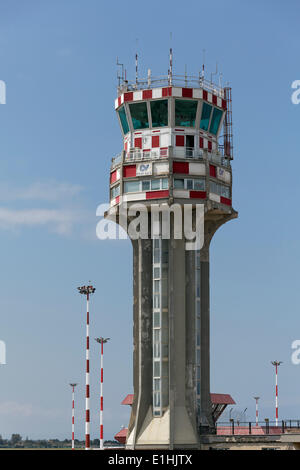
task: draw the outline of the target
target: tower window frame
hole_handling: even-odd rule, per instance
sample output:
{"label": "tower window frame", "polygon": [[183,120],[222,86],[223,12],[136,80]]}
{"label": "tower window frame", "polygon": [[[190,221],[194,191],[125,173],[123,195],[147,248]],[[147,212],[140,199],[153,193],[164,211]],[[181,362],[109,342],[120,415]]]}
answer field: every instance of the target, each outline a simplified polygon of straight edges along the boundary
{"label": "tower window frame", "polygon": [[175,99],[175,113],[174,111],[175,119],[175,126],[195,128],[195,124],[197,115],[198,105],[198,101],[190,99]]}
{"label": "tower window frame", "polygon": [[133,129],[136,130],[145,129],[149,129],[150,127],[150,119],[149,112],[147,104],[147,102],[143,101],[142,102],[138,102],[130,103],[129,106],[129,110]]}

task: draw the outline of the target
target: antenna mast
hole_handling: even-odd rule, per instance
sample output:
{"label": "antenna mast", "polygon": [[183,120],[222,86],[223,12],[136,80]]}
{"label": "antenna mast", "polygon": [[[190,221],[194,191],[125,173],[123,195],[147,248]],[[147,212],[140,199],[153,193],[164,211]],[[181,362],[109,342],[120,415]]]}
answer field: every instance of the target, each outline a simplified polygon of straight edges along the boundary
{"label": "antenna mast", "polygon": [[[170,46],[169,59],[169,85],[172,85],[173,65],[173,52],[172,47],[171,48]],[[171,47],[172,45],[172,32],[170,33],[170,37]]]}
{"label": "antenna mast", "polygon": [[205,52],[206,52],[204,48],[203,51],[203,57],[202,72],[202,79],[204,82],[205,74]]}
{"label": "antenna mast", "polygon": [[136,47],[135,64],[135,68],[136,82],[136,86],[138,83],[138,55],[137,51],[138,47],[138,39],[136,39]]}
{"label": "antenna mast", "polygon": [[124,64],[119,63],[118,58],[117,56],[117,58],[116,65],[121,67],[121,71],[122,75],[120,77],[119,72],[120,71],[117,71],[118,87],[120,87],[121,80],[124,81]]}
{"label": "antenna mast", "polygon": [[216,72],[212,73],[211,74],[211,85],[213,82],[213,76],[217,75],[218,73],[218,64],[216,61]]}

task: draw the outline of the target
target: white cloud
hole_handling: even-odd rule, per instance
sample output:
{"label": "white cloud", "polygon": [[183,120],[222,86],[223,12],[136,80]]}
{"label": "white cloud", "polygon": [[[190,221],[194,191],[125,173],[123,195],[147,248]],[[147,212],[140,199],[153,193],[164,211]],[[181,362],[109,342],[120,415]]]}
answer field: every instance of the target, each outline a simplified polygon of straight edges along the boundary
{"label": "white cloud", "polygon": [[[26,227],[44,227],[53,232],[63,235],[70,234],[76,227],[82,229],[86,230],[86,225],[90,225],[91,219],[89,210],[77,209],[82,205],[79,197],[83,190],[82,186],[65,182],[49,181],[44,182],[36,182],[25,187],[16,187],[0,183],[0,229],[11,230],[16,230]],[[24,207],[25,203],[28,207]]]}
{"label": "white cloud", "polygon": [[12,401],[9,401],[0,403],[0,416],[22,417],[43,416],[50,417],[57,416],[62,413],[58,410],[44,409],[29,403],[20,403]]}
{"label": "white cloud", "polygon": [[82,186],[64,182],[62,183],[54,181],[49,181],[45,182],[37,182],[22,188],[18,188],[4,184],[0,184],[0,201],[34,200],[45,201],[63,201],[67,199],[70,199],[77,195],[83,190]]}
{"label": "white cloud", "polygon": [[70,233],[73,225],[76,221],[79,221],[79,215],[74,212],[62,209],[24,209],[18,210],[3,208],[0,207],[0,228],[7,229],[16,229],[22,226],[32,227],[37,226],[48,226],[55,232],[61,234],[66,234]]}

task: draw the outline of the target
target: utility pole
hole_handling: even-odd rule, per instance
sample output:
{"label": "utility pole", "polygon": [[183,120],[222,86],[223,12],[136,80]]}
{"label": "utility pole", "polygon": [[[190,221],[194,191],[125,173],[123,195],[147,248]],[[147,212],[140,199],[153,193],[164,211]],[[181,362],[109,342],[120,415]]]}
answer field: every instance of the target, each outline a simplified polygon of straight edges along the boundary
{"label": "utility pole", "polygon": [[70,385],[72,388],[72,450],[76,449],[75,448],[75,388],[77,385],[77,383],[70,383]]}
{"label": "utility pole", "polygon": [[254,398],[256,402],[256,426],[258,426],[258,416],[259,418],[258,409],[258,400],[261,398],[259,397],[254,397]]}
{"label": "utility pole", "polygon": [[282,363],[282,361],[272,361],[271,363],[275,368],[276,383],[275,392],[275,396],[276,414],[276,428],[278,425],[278,368]]}
{"label": "utility pole", "polygon": [[96,342],[100,343],[101,345],[101,368],[100,389],[100,450],[103,450],[104,446],[103,445],[103,344],[107,343],[110,339],[111,338],[105,338],[101,337],[99,338],[95,338]]}
{"label": "utility pole", "polygon": [[86,286],[82,286],[77,288],[80,294],[85,295],[87,300],[87,306],[86,329],[86,413],[85,436],[85,449],[90,451],[90,405],[89,401],[90,397],[90,382],[89,375],[90,371],[89,362],[89,299],[90,295],[94,293],[96,289],[91,285]]}

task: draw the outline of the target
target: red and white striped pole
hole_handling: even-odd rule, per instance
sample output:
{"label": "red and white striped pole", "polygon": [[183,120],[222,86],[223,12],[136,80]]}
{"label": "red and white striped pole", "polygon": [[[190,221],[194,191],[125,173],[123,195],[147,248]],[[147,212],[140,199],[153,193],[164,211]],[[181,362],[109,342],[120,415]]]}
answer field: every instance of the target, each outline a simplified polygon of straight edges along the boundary
{"label": "red and white striped pole", "polygon": [[254,398],[256,402],[256,426],[258,426],[259,415],[258,412],[258,401],[260,397],[254,397]]}
{"label": "red and white striped pole", "polygon": [[90,449],[90,379],[89,356],[89,293],[87,293],[87,308],[86,331],[86,414],[85,433],[86,443],[85,447],[87,451]]}
{"label": "red and white striped pole", "polygon": [[78,288],[79,292],[87,297],[87,307],[86,330],[86,410],[85,431],[85,449],[90,451],[90,377],[89,354],[89,295],[95,292],[95,287],[91,286],[83,286]]}
{"label": "red and white striped pole", "polygon": [[276,415],[276,428],[278,425],[278,366],[279,366],[283,363],[280,361],[274,361],[272,362],[271,362],[274,367],[275,365],[275,377],[276,375],[275,384],[276,382],[275,389],[275,397]]}
{"label": "red and white striped pole", "polygon": [[75,383],[71,383],[70,385],[72,388],[72,450],[76,449],[75,448],[75,388],[77,384]]}
{"label": "red and white striped pole", "polygon": [[101,367],[100,388],[100,450],[103,450],[104,447],[103,442],[103,391],[103,344],[107,343],[110,338],[105,338],[99,337],[101,338],[95,338],[96,341],[101,344]]}

